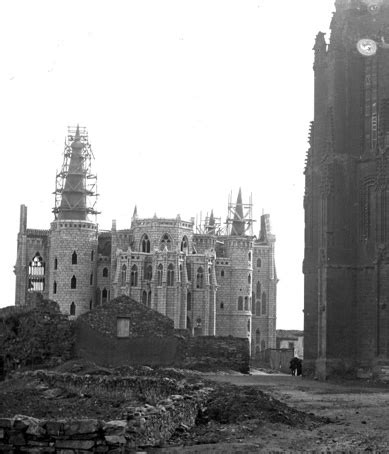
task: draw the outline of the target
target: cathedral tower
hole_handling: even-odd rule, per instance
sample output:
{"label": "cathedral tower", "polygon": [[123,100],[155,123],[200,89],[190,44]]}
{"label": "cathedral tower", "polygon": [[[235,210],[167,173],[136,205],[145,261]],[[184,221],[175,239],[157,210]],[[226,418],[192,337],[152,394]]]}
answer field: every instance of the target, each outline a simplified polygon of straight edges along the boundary
{"label": "cathedral tower", "polygon": [[314,47],[314,71],[315,105],[305,172],[306,183],[304,203],[305,213],[305,255],[304,259],[305,291],[304,313],[305,335],[305,369],[323,378],[337,372],[354,371],[362,366],[373,370],[377,362],[389,358],[389,315],[387,305],[389,301],[389,192],[388,179],[389,139],[389,0],[337,0],[335,13],[331,25],[331,37],[328,45],[323,33],[318,33]]}

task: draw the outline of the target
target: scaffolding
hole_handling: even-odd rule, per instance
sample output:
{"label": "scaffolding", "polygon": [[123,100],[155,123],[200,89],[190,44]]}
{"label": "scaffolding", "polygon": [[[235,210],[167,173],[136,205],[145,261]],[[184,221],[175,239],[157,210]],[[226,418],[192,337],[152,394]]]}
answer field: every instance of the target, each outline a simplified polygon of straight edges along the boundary
{"label": "scaffolding", "polygon": [[94,157],[92,149],[88,139],[88,133],[86,127],[75,126],[69,126],[64,144],[63,161],[62,166],[60,171],[56,173],[55,190],[53,194],[55,195],[55,206],[53,209],[56,221],[61,213],[68,211],[74,211],[75,207],[65,208],[63,200],[65,185],[69,175],[69,168],[72,155],[72,143],[76,140],[82,144],[80,166],[77,168],[72,168],[72,174],[78,175],[80,180],[78,186],[70,188],[72,191],[79,194],[80,199],[86,196],[86,205],[84,209],[88,217],[90,215],[94,216],[94,220],[96,223],[96,216],[100,213],[96,209],[97,199],[99,195],[97,192],[97,175],[92,173],[92,160]]}
{"label": "scaffolding", "polygon": [[[252,194],[250,194],[249,203],[232,202],[232,192],[230,192],[228,202],[228,214],[226,222],[226,234],[229,235],[249,236],[253,236],[253,226],[254,222],[256,222],[253,218],[253,211]],[[242,231],[237,232],[236,225],[238,224],[241,230]]]}
{"label": "scaffolding", "polygon": [[206,215],[204,219],[202,217],[202,213],[200,213],[199,221],[196,216],[196,222],[195,233],[201,235],[214,235],[219,236],[224,234],[225,229],[222,225],[221,218],[219,217],[214,217],[212,211],[211,215]]}

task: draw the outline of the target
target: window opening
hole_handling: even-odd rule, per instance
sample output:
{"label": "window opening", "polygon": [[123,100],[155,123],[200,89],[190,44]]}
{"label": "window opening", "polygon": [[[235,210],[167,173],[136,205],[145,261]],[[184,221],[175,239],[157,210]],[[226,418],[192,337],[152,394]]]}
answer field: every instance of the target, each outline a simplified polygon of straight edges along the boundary
{"label": "window opening", "polygon": [[141,244],[141,251],[145,253],[150,253],[150,242],[149,238],[147,234],[146,234],[142,237]]}
{"label": "window opening", "polygon": [[125,264],[123,264],[121,271],[121,285],[122,287],[126,286],[126,280],[127,268]]}
{"label": "window opening", "polygon": [[174,285],[174,266],[173,264],[169,264],[167,272],[167,286],[171,286],[170,287]]}
{"label": "window opening", "polygon": [[202,289],[204,284],[204,271],[202,267],[199,267],[197,271],[197,275],[196,286],[198,289]]}
{"label": "window opening", "polygon": [[133,287],[137,287],[138,283],[138,269],[136,265],[133,265],[131,269],[131,286]]}
{"label": "window opening", "polygon": [[157,270],[157,284],[158,286],[162,286],[163,269],[163,265],[161,264],[159,264]]}
{"label": "window opening", "polygon": [[77,253],[74,251],[72,255],[72,262],[73,266],[75,264],[77,264]]}
{"label": "window opening", "polygon": [[76,287],[77,281],[75,276],[73,274],[73,277],[71,279],[71,289],[76,289]]}

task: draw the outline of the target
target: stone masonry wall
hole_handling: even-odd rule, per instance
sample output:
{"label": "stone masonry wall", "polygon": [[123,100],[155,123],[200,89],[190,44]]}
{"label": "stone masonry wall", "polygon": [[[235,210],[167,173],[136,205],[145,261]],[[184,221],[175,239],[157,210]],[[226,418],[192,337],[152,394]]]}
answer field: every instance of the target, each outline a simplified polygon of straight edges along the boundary
{"label": "stone masonry wall", "polygon": [[[50,265],[49,294],[49,298],[59,302],[61,312],[65,314],[70,314],[70,308],[73,301],[75,305],[75,315],[76,317],[90,310],[94,303],[95,299],[97,260],[97,225],[86,221],[56,221],[51,224],[50,253],[49,261]],[[72,255],[75,251],[77,255],[77,263],[72,265]],[[76,288],[71,288],[71,280],[74,275],[76,279]],[[57,258],[57,269],[54,265]]]}
{"label": "stone masonry wall", "polygon": [[199,370],[223,370],[227,369],[239,371],[243,373],[248,373],[250,366],[249,339],[225,337],[201,336],[184,339],[180,342],[177,354],[176,365],[183,368]]}
{"label": "stone masonry wall", "polygon": [[[145,405],[137,407],[128,407],[123,410],[122,419],[110,421],[103,421],[95,419],[37,419],[29,416],[17,415],[12,418],[0,418],[0,452],[5,454],[23,452],[36,454],[41,453],[59,453],[74,454],[82,452],[116,453],[123,452],[139,447],[148,447],[157,445],[170,438],[174,431],[181,425],[192,427],[200,408],[204,406],[207,396],[211,389],[205,388],[182,394],[171,394],[167,397],[162,398],[156,405]],[[87,383],[94,386],[111,383],[110,389],[122,389],[137,386],[146,387],[150,390],[157,386],[158,392],[163,391],[167,394],[177,391],[174,380],[164,379],[154,380],[149,377],[129,377],[125,379],[118,377],[82,377],[71,374],[48,374],[43,371],[37,371],[34,376],[54,385],[70,384],[83,386]]]}

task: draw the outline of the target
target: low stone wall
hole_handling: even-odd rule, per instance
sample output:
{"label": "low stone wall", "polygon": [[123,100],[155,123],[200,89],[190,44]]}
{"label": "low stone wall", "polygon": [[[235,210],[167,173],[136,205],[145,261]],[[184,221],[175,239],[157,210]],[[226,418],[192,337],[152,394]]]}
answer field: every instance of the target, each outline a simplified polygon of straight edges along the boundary
{"label": "low stone wall", "polygon": [[114,453],[127,452],[126,449],[156,446],[169,439],[178,427],[193,427],[198,411],[203,408],[212,389],[208,388],[192,389],[181,386],[174,380],[165,378],[141,377],[91,376],[78,376],[74,374],[59,374],[41,371],[24,374],[40,379],[53,386],[102,387],[106,390],[115,390],[123,392],[126,388],[140,395],[151,390],[157,391],[161,395],[168,395],[154,405],[130,406],[123,408],[121,418],[117,420],[105,421],[94,419],[39,419],[23,415],[17,415],[12,418],[0,418],[0,454],[25,452],[33,454],[48,453],[75,454],[81,452]]}
{"label": "low stone wall", "polygon": [[223,370],[227,369],[239,371],[245,373],[249,373],[250,364],[249,343],[248,339],[231,337],[232,336],[224,337],[200,336],[183,339],[181,340],[176,360],[176,365],[183,368],[199,370]]}
{"label": "low stone wall", "polygon": [[47,371],[24,372],[25,377],[37,378],[53,388],[57,387],[66,389],[73,388],[86,392],[90,391],[94,393],[99,392],[111,392],[130,393],[136,396],[146,397],[151,394],[165,398],[173,394],[178,394],[188,390],[173,379],[165,377],[131,376],[129,377],[98,375],[80,375],[69,373],[59,373]]}
{"label": "low stone wall", "polygon": [[158,337],[152,331],[146,336],[141,337],[117,338],[100,332],[91,326],[82,319],[77,321],[76,328],[76,343],[75,350],[77,356],[103,366],[138,365],[161,366],[174,366],[182,368],[207,371],[212,370],[235,370],[245,373],[249,373],[250,360],[248,339],[230,337],[222,337],[206,336],[192,337],[175,333]]}
{"label": "low stone wall", "polygon": [[75,351],[77,356],[100,365],[115,367],[122,365],[172,365],[176,356],[177,342],[176,336],[155,336],[154,331],[150,331],[147,336],[138,337],[120,338],[105,334],[100,332],[81,319],[76,321],[76,338]]}

